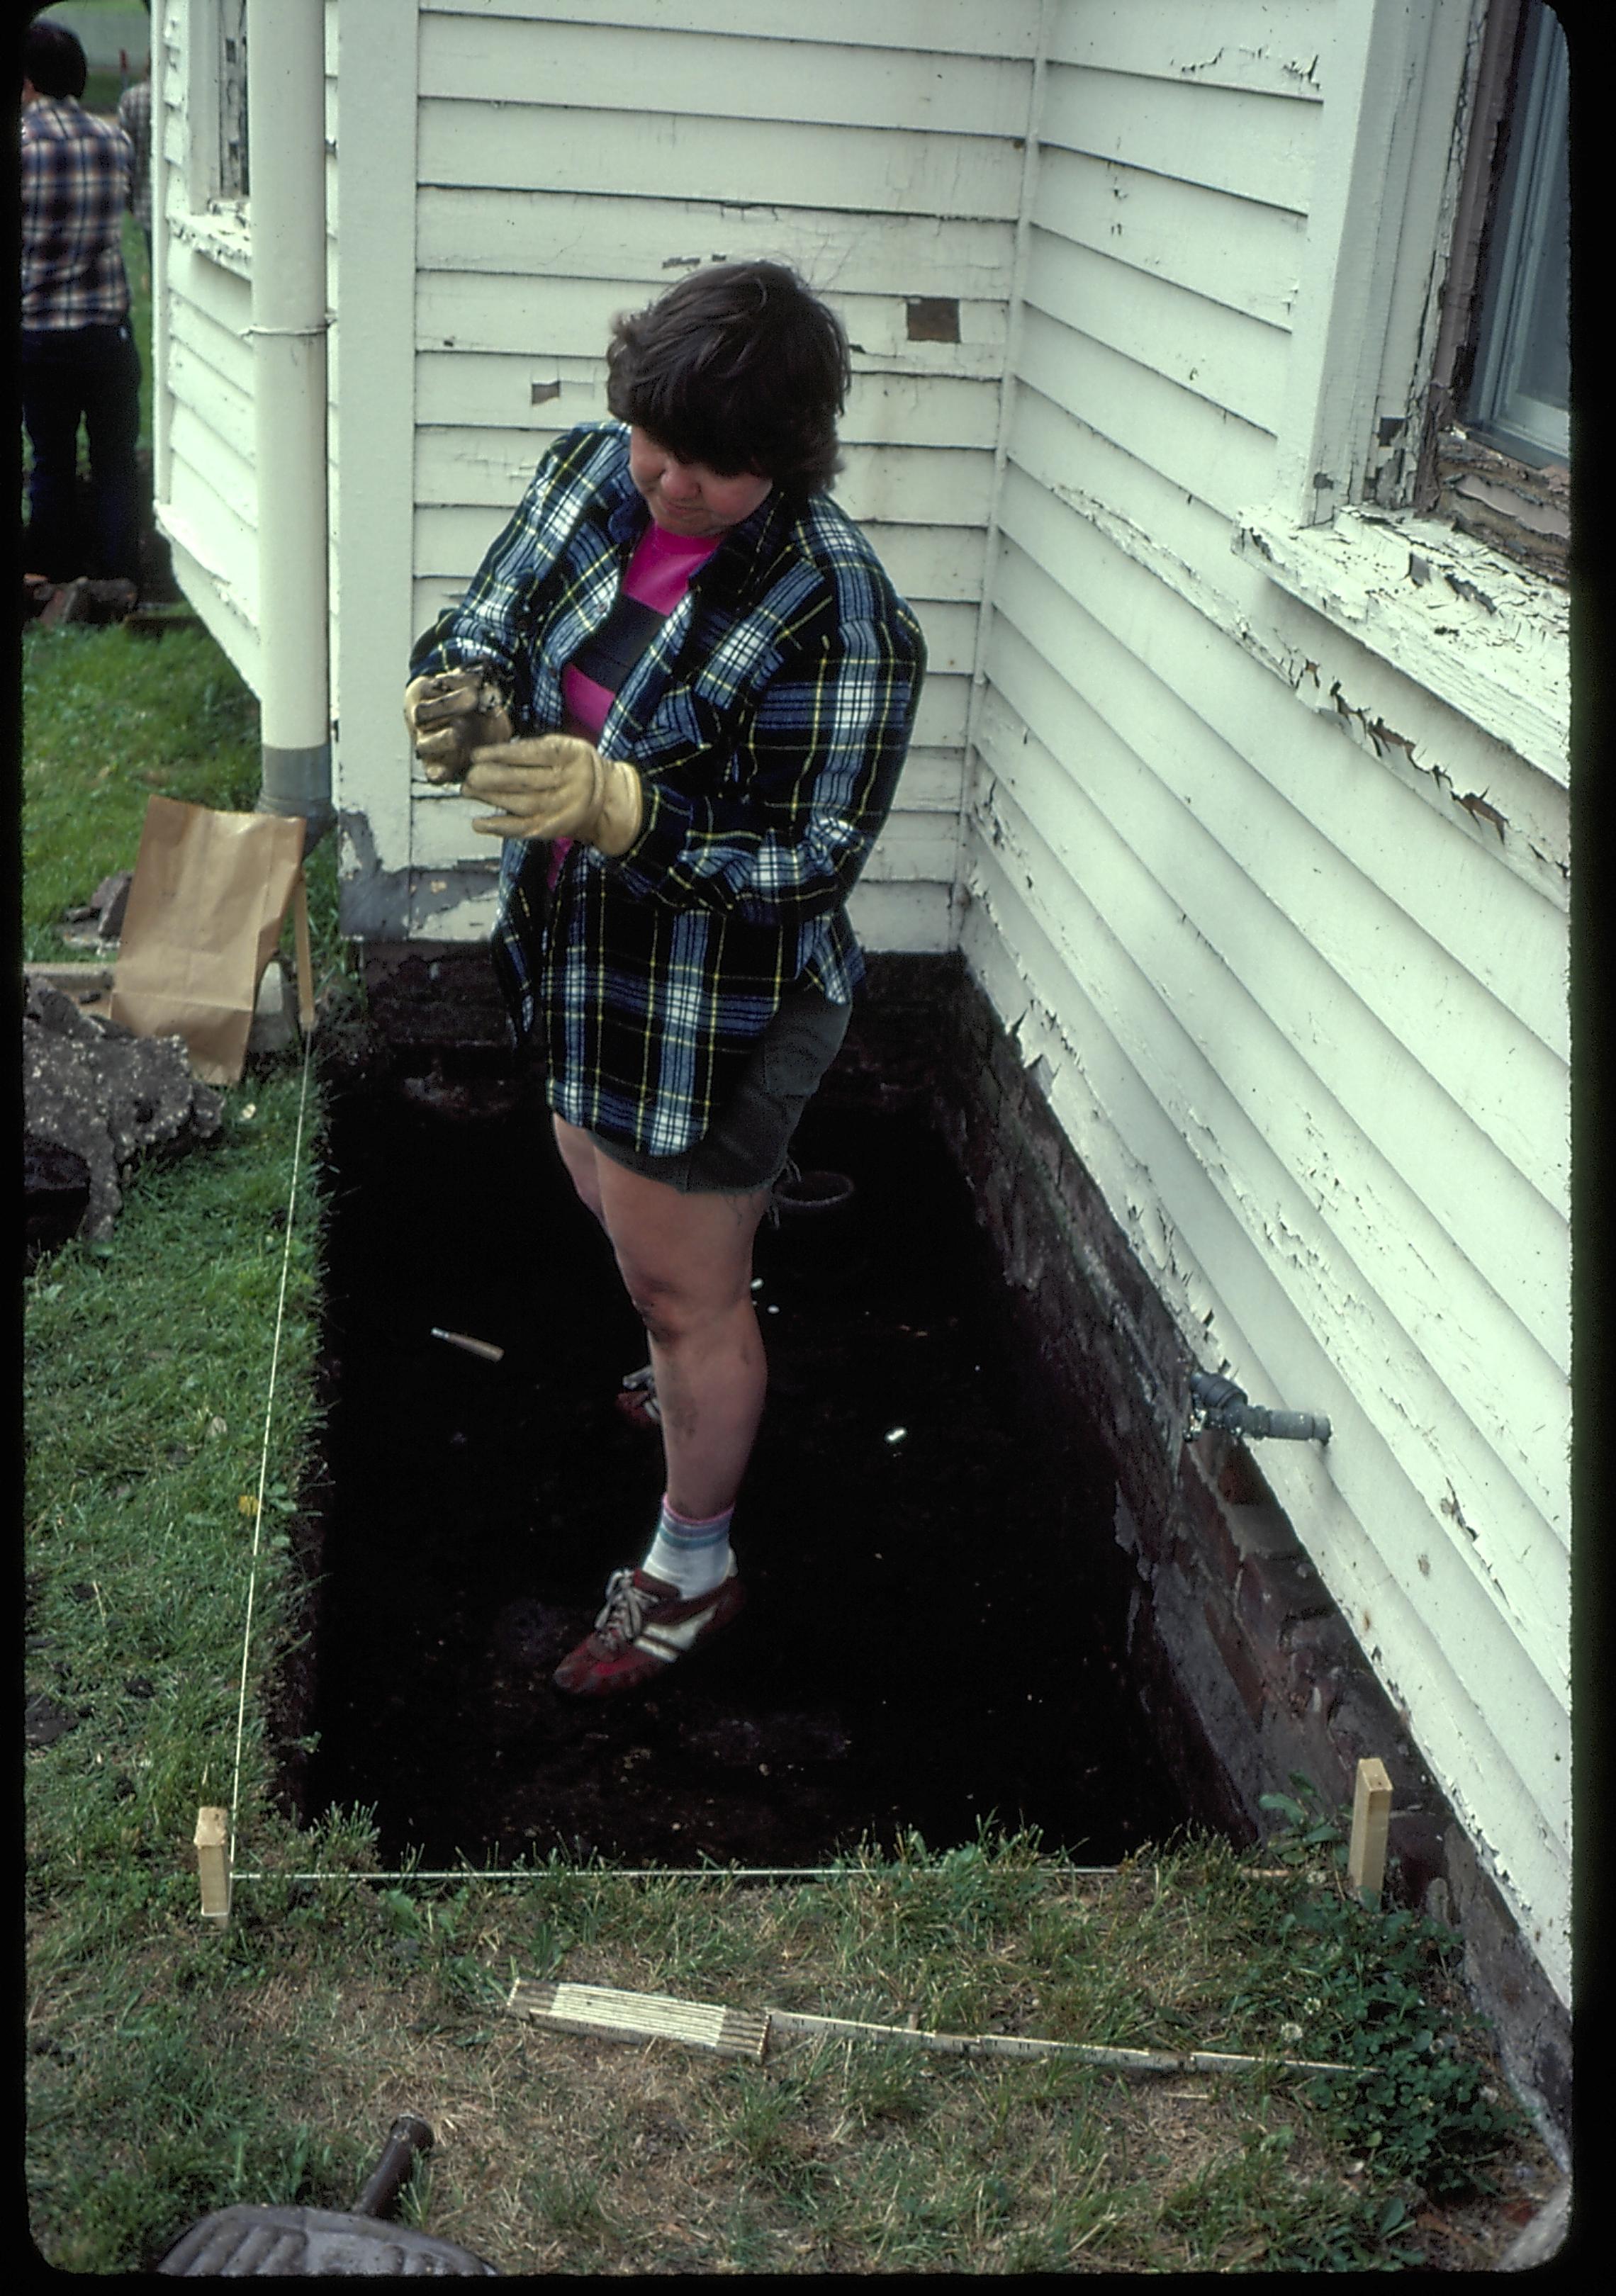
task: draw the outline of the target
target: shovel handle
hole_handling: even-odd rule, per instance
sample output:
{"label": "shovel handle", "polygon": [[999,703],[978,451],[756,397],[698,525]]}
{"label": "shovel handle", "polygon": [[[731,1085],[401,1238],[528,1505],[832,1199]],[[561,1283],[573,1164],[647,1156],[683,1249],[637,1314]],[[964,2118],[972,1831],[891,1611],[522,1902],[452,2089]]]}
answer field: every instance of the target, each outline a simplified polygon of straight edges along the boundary
{"label": "shovel handle", "polygon": [[431,2127],[417,2116],[406,2113],[393,2122],[382,2154],[358,2197],[353,2213],[376,2218],[385,2217],[410,2175],[417,2154],[431,2150],[435,2139]]}

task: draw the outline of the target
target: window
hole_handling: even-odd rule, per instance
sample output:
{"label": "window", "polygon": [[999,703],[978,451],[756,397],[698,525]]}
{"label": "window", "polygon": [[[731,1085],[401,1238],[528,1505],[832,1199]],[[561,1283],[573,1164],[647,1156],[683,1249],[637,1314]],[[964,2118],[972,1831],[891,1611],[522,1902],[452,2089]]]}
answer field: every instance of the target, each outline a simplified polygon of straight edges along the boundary
{"label": "window", "polygon": [[185,18],[185,208],[192,217],[222,217],[226,231],[249,195],[247,0],[193,0]]}
{"label": "window", "polygon": [[1480,68],[1449,278],[1433,378],[1431,422],[1418,504],[1556,579],[1563,579],[1569,539],[1570,372],[1569,326],[1569,58],[1564,31],[1545,0],[1507,0],[1491,9]]}
{"label": "window", "polygon": [[219,163],[218,195],[225,200],[247,199],[250,191],[249,168],[247,73],[247,0],[221,0],[218,14]]}
{"label": "window", "polygon": [[[1444,702],[1557,784],[1567,782],[1570,742],[1569,597],[1568,336],[1564,204],[1569,81],[1564,36],[1554,10],[1538,0],[1338,0],[1333,100],[1323,106],[1321,151],[1270,501],[1237,515],[1234,547],[1336,631]],[[1521,835],[1505,842],[1504,861],[1560,895],[1560,862]]]}

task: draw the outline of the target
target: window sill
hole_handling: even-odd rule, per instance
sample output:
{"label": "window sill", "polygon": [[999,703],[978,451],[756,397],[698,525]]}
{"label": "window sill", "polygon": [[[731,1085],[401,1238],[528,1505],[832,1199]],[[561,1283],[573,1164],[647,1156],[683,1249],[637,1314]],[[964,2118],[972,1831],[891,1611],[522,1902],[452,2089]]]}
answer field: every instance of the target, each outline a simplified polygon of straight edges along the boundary
{"label": "window sill", "polygon": [[250,204],[247,201],[215,201],[207,210],[171,217],[169,227],[174,239],[247,281],[251,278],[251,240]]}
{"label": "window sill", "polygon": [[1281,587],[1563,787],[1569,780],[1570,713],[1569,598],[1566,590],[1440,521],[1346,508],[1324,526],[1296,528],[1262,511],[1241,514],[1235,523],[1231,547]]}
{"label": "window sill", "polygon": [[1435,440],[1434,492],[1425,500],[1432,513],[1532,572],[1563,585],[1567,581],[1571,532],[1570,472],[1563,464],[1527,465],[1454,424]]}

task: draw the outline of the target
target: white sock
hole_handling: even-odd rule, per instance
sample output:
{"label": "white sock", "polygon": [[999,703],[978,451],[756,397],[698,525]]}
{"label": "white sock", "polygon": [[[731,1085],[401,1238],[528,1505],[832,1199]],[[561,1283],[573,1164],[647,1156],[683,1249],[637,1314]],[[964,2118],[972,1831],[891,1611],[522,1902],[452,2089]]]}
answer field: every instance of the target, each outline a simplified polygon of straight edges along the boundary
{"label": "white sock", "polygon": [[731,1558],[729,1530],[734,1507],[705,1521],[694,1521],[679,1516],[664,1494],[654,1538],[641,1567],[646,1575],[676,1586],[685,1599],[710,1592],[721,1583],[728,1572]]}

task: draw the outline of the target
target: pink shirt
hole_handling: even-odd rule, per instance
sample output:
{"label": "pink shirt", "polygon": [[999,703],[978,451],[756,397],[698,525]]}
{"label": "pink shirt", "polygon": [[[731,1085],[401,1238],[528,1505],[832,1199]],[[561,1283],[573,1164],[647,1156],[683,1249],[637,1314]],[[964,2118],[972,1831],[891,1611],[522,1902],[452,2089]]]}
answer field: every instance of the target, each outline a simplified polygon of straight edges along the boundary
{"label": "pink shirt", "polygon": [[[666,617],[679,603],[693,577],[718,548],[723,536],[689,537],[669,533],[652,522],[636,545],[623,583],[624,593]],[[562,692],[567,711],[566,730],[597,742],[615,696],[604,687],[570,667],[562,672]]]}

